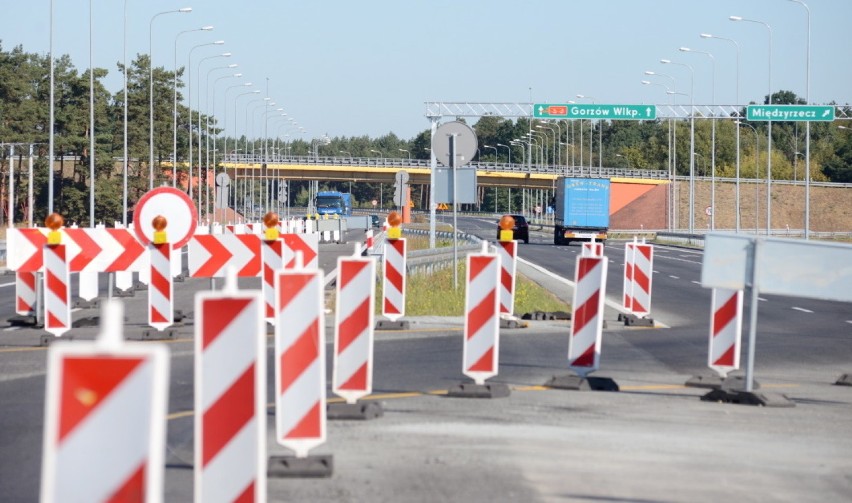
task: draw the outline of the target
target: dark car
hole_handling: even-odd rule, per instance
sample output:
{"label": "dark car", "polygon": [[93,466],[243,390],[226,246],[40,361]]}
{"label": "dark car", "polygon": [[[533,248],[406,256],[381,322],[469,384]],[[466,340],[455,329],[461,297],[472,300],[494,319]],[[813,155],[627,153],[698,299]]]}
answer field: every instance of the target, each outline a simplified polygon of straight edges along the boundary
{"label": "dark car", "polygon": [[370,215],[370,218],[372,227],[377,228],[381,226],[379,217],[376,215]]}
{"label": "dark car", "polygon": [[[505,216],[509,216],[513,218],[515,222],[513,229],[513,240],[522,240],[525,244],[529,244],[529,228],[528,223],[523,215],[503,215]],[[498,220],[497,233],[497,237],[499,241],[500,229],[499,222]]]}

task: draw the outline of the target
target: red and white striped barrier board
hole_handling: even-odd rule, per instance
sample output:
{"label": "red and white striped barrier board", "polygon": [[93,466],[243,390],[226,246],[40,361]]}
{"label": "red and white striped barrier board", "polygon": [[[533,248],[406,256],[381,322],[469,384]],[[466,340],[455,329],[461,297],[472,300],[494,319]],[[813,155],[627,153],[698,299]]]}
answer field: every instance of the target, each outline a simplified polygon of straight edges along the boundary
{"label": "red and white striped barrier board", "polygon": [[[126,229],[82,228],[62,228],[60,232],[62,236],[61,242],[65,244],[67,258],[70,272],[93,271],[100,272],[139,271],[147,267],[148,263],[144,245],[140,243],[132,232]],[[29,229],[9,229],[9,243],[8,264],[10,269],[23,272],[39,272],[43,270],[42,247],[46,242],[47,228],[31,228]]]}
{"label": "red and white striped barrier board", "polygon": [[712,292],[712,312],[710,328],[708,359],[708,366],[715,371],[723,378],[730,372],[739,368],[742,321],[743,295],[742,290],[735,290],[714,288]]}
{"label": "red and white striped barrier board", "polygon": [[171,242],[160,244],[149,243],[151,267],[150,272],[150,282],[148,290],[149,311],[148,324],[160,331],[172,325],[174,320],[173,283],[171,273]]}
{"label": "red and white striped barrier board", "polygon": [[569,348],[568,353],[569,367],[579,375],[583,377],[599,368],[600,352],[602,330],[606,280],[608,261],[603,257],[577,257],[575,269],[575,279],[576,285],[573,297],[571,335],[569,339]]}
{"label": "red and white striped barrier board", "polygon": [[367,229],[365,235],[365,246],[367,254],[372,254],[374,250],[374,235],[372,229]]}
{"label": "red and white striped barrier board", "polygon": [[233,281],[222,291],[197,293],[195,300],[195,410],[199,411],[195,416],[195,501],[234,501],[257,502],[266,501],[266,333],[263,317],[263,301],[257,291],[237,291],[234,277],[225,281]]}
{"label": "red and white striped barrier board", "polygon": [[501,269],[500,284],[500,313],[504,313],[513,314],[514,306],[515,283],[518,245],[517,241],[498,241],[496,246],[497,252],[500,258]]}
{"label": "red and white striped barrier board", "polygon": [[604,255],[604,247],[603,243],[597,242],[582,242],[581,256],[595,256],[599,257]]}
{"label": "red and white striped barrier board", "polygon": [[382,315],[394,322],[405,315],[406,260],[406,238],[385,240],[385,251],[383,261],[383,292]]}
{"label": "red and white striped barrier board", "polygon": [[39,272],[43,270],[43,248],[47,241],[48,228],[9,228],[7,231],[7,265],[10,270],[21,272]]}
{"label": "red and white striped barrier board", "polygon": [[263,269],[261,289],[265,307],[264,312],[265,321],[274,325],[277,321],[275,305],[276,299],[276,292],[275,287],[276,275],[283,267],[283,256],[284,244],[282,239],[277,239],[273,240],[261,240],[261,254]]}
{"label": "red and white striped barrier board", "polygon": [[224,277],[228,268],[233,266],[238,277],[259,277],[261,272],[261,241],[260,236],[252,234],[223,234],[221,235],[196,235],[188,242],[188,261],[189,273],[191,277]]}
{"label": "red and white striped barrier board", "polygon": [[16,272],[16,313],[20,315],[36,315],[37,287],[36,283],[37,274],[34,272]]}
{"label": "red and white striped barrier board", "polygon": [[325,348],[323,298],[323,273],[318,270],[307,270],[300,268],[280,270],[276,275],[276,312],[277,320],[275,325],[276,439],[279,444],[295,451],[296,457],[305,458],[310,449],[325,442],[326,438],[325,367]]}
{"label": "red and white striped barrier board", "polygon": [[640,317],[650,314],[652,294],[653,262],[653,244],[637,243],[634,248],[633,261],[633,275],[632,304],[631,311],[636,315]]}
{"label": "red and white striped barrier board", "polygon": [[295,267],[295,255],[298,251],[302,253],[304,267],[307,269],[319,269],[318,255],[319,247],[319,234],[289,234],[280,234],[285,246],[283,252],[284,267],[288,269]]}
{"label": "red and white striped barrier board", "polygon": [[46,331],[58,337],[63,334],[71,328],[71,313],[69,301],[71,296],[69,267],[66,258],[66,245],[44,245],[44,298],[45,310],[44,327]]}
{"label": "red and white striped barrier board", "polygon": [[467,257],[463,359],[463,374],[473,379],[477,384],[482,385],[486,379],[498,374],[499,338],[499,320],[500,306],[498,291],[500,285],[501,269],[500,256],[487,253],[487,242],[483,242],[483,252],[478,254],[470,253]]}
{"label": "red and white striped barrier board", "polygon": [[374,323],[375,285],[376,266],[374,258],[359,257],[339,257],[337,265],[338,276],[336,296],[334,348],[335,348],[332,387],[332,391],[352,404],[362,397],[369,395],[372,390]]}
{"label": "red and white striped barrier board", "polygon": [[125,343],[121,341],[122,308],[118,301],[108,301],[119,312],[109,335],[119,340],[108,344],[103,337],[97,342],[58,342],[51,345],[48,354],[47,387],[41,485],[41,501],[162,501],[166,412],[168,385],[168,351],[164,345],[153,343]]}
{"label": "red and white striped barrier board", "polygon": [[623,290],[623,300],[622,307],[629,312],[632,312],[633,300],[632,301],[633,287],[633,267],[636,239],[634,236],[634,241],[625,243],[625,258],[624,267]]}

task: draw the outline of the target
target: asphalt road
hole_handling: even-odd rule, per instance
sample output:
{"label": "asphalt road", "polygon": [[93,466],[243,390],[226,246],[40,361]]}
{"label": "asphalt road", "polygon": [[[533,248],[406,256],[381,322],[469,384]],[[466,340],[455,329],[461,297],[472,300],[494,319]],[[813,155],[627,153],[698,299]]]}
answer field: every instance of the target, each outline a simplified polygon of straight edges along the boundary
{"label": "asphalt road", "polygon": [[[699,285],[701,251],[656,247],[652,314],[658,328],[624,327],[615,308],[607,308],[599,375],[613,378],[622,389],[617,393],[554,390],[542,386],[554,375],[565,375],[567,322],[533,322],[526,328],[501,331],[500,374],[490,380],[511,386],[511,397],[491,400],[445,397],[447,387],[468,380],[461,375],[462,318],[411,318],[411,330],[377,332],[373,399],[382,404],[385,416],[371,421],[331,421],[326,443],[311,452],[334,456],[334,475],[326,479],[269,479],[269,501],[485,501],[848,501],[852,492],[852,388],[832,385],[839,373],[852,372],[852,310],[846,304],[769,296],[760,302],[756,376],[763,390],[785,394],[797,404],[792,408],[762,408],[700,401],[706,390],[682,386],[690,376],[710,373],[706,366],[710,294]],[[45,348],[37,347],[39,335],[36,330],[3,328],[0,334],[0,493],[3,501],[37,501],[40,473],[45,381]],[[171,358],[165,501],[190,501],[192,494],[193,351],[191,325],[177,327],[177,339],[167,343]],[[569,301],[577,246],[554,247],[547,236],[533,234],[531,244],[519,247],[523,260],[554,272],[551,276],[522,263],[521,271]],[[606,295],[613,306],[620,302],[624,244],[609,243],[606,253],[611,263]],[[128,338],[140,338],[145,304],[141,294],[126,301]],[[209,280],[191,280],[181,284],[176,307],[190,312],[193,292],[208,287]],[[494,222],[463,218],[463,228],[492,237]],[[269,407],[268,454],[289,453],[274,442],[273,408]],[[335,254],[351,251],[351,245],[322,247],[321,259],[327,268]],[[74,329],[75,339],[93,339],[97,327]],[[0,286],[4,304],[12,289]],[[243,280],[243,287],[255,287],[256,280]]]}

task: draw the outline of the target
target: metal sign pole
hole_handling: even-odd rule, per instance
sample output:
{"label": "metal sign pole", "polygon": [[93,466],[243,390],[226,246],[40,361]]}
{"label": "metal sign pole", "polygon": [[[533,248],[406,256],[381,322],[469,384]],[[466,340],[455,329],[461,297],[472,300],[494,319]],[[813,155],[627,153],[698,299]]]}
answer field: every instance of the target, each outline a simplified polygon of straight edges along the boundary
{"label": "metal sign pole", "polygon": [[453,179],[452,186],[453,222],[453,267],[454,289],[458,290],[458,268],[457,229],[457,172],[456,149],[456,135],[452,134],[449,139],[450,165],[452,172]]}

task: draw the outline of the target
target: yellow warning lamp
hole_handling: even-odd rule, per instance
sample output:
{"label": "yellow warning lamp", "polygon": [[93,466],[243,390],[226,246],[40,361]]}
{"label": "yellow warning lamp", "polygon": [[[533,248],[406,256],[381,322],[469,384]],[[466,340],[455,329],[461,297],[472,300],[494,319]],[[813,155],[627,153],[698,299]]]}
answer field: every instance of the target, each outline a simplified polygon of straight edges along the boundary
{"label": "yellow warning lamp", "polygon": [[168,242],[167,237],[165,230],[167,226],[167,220],[163,215],[158,215],[152,219],[152,226],[154,229],[153,240],[153,244],[158,245],[164,244]]}
{"label": "yellow warning lamp", "polygon": [[268,212],[263,218],[264,225],[267,227],[265,231],[265,240],[270,241],[276,241],[279,237],[279,231],[277,227],[279,223],[279,217],[277,213],[273,212]]}
{"label": "yellow warning lamp", "polygon": [[504,242],[513,241],[513,228],[515,224],[514,218],[508,215],[504,215],[500,220],[498,224],[500,229],[499,236],[499,241]]}
{"label": "yellow warning lamp", "polygon": [[64,220],[62,216],[54,212],[47,216],[45,220],[45,226],[50,229],[47,238],[47,245],[57,245],[61,244],[61,234],[58,230],[64,225]]}
{"label": "yellow warning lamp", "polygon": [[397,239],[401,238],[401,230],[399,226],[402,222],[402,218],[396,211],[392,211],[387,218],[388,223],[390,227],[387,231],[387,239]]}

